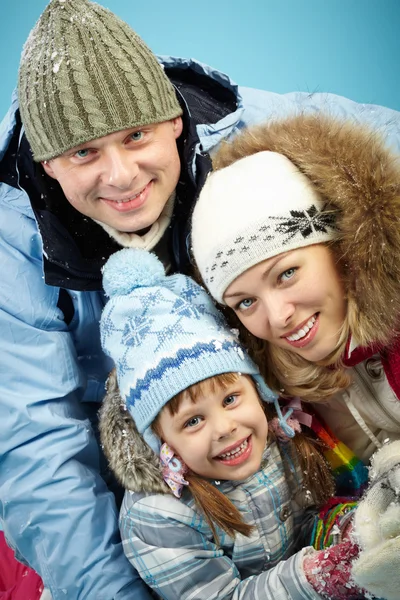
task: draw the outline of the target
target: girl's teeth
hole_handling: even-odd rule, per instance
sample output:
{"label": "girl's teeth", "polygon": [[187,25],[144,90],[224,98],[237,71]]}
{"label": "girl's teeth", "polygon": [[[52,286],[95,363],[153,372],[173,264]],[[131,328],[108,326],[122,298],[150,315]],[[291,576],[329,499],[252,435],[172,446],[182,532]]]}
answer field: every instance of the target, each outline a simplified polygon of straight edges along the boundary
{"label": "girl's teeth", "polygon": [[228,458],[234,458],[242,454],[246,449],[248,445],[248,440],[246,439],[240,446],[232,451],[219,455],[219,458],[227,459]]}
{"label": "girl's teeth", "polygon": [[309,332],[316,320],[316,316],[313,316],[302,328],[295,333],[289,336],[287,336],[287,340],[292,341],[297,341],[301,339]]}

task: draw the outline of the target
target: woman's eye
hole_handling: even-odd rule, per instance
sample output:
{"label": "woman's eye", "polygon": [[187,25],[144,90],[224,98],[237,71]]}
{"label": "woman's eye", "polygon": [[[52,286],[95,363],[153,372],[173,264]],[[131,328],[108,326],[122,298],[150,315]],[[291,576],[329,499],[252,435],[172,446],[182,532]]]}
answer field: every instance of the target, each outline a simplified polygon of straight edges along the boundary
{"label": "woman's eye", "polygon": [[89,154],[89,150],[87,149],[80,149],[82,150],[78,150],[75,154],[76,157],[81,158],[86,158]]}
{"label": "woman's eye", "polygon": [[144,132],[140,131],[137,131],[133,133],[132,132],[131,136],[130,136],[133,141],[138,141],[142,140],[143,136],[144,136]]}
{"label": "woman's eye", "polygon": [[196,416],[197,417],[193,417],[190,419],[184,424],[184,428],[188,428],[197,426],[200,422],[200,417]]}
{"label": "woman's eye", "polygon": [[238,306],[238,309],[241,310],[246,310],[250,308],[253,304],[253,299],[249,298],[245,298],[247,299],[242,300]]}
{"label": "woman's eye", "polygon": [[297,269],[298,268],[290,268],[283,272],[279,277],[279,279],[283,282],[287,281],[293,277]]}
{"label": "woman's eye", "polygon": [[224,398],[224,405],[226,406],[230,406],[235,403],[237,396],[234,394],[232,394]]}

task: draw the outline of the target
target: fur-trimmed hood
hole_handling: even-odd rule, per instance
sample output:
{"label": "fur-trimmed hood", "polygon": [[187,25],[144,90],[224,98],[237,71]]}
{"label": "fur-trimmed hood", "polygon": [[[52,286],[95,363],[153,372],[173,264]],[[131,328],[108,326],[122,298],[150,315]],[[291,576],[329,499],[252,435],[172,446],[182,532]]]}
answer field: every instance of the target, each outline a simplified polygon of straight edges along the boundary
{"label": "fur-trimmed hood", "polygon": [[114,474],[121,485],[126,489],[137,492],[160,493],[169,493],[169,489],[163,480],[161,463],[159,458],[143,439],[137,430],[135,424],[120,395],[118,387],[115,368],[107,379],[106,394],[99,413],[99,425],[101,442],[105,455]]}
{"label": "fur-trimmed hood", "polygon": [[400,299],[400,159],[390,152],[379,134],[353,122],[342,122],[319,114],[313,115],[302,115],[252,128],[241,134],[231,143],[225,141],[213,158],[213,169],[220,169],[243,157],[265,150],[281,153],[291,160],[312,182],[327,202],[326,208],[334,213],[339,233],[339,255],[348,297],[354,299],[356,306],[358,331],[352,331],[358,342],[364,345],[375,343],[389,345],[398,331]]}

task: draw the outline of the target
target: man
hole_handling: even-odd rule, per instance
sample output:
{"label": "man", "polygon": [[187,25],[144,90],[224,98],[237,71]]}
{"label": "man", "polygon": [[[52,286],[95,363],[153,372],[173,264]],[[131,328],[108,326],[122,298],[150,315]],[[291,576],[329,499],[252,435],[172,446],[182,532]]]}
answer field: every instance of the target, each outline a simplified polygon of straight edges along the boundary
{"label": "man", "polygon": [[190,60],[165,59],[163,67],[130,27],[102,7],[85,0],[52,0],[28,38],[21,60],[18,94],[0,129],[0,263],[3,271],[0,292],[0,419],[0,500],[5,536],[20,558],[37,571],[50,589],[53,599],[148,599],[149,593],[123,555],[119,538],[115,500],[100,474],[107,477],[92,426],[103,393],[105,380],[112,366],[100,349],[98,322],[105,301],[101,285],[101,268],[110,255],[123,246],[136,246],[153,250],[171,270],[189,271],[188,219],[194,199],[210,168],[209,153],[219,142],[247,124],[268,117],[272,118],[299,110],[325,110],[335,114],[347,113],[383,128],[395,145],[400,139],[398,114],[394,111],[363,106],[329,95],[290,94],[286,96],[235,87],[226,76]]}

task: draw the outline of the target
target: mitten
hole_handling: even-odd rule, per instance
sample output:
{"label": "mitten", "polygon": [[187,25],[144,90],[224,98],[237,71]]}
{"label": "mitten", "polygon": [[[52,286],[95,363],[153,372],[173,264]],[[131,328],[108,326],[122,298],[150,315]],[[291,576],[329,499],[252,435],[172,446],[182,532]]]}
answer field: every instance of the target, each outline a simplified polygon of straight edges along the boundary
{"label": "mitten", "polygon": [[355,582],[377,597],[387,600],[398,600],[400,596],[400,440],[383,446],[371,459],[370,484],[364,497],[355,512],[353,527],[353,533],[360,547],[360,555],[354,563],[352,572]]}
{"label": "mitten", "polygon": [[341,543],[305,556],[303,562],[303,567],[307,580],[317,593],[323,598],[330,600],[355,600],[364,598],[364,592],[352,581],[351,570],[352,562],[358,555],[358,546],[348,539]]}

